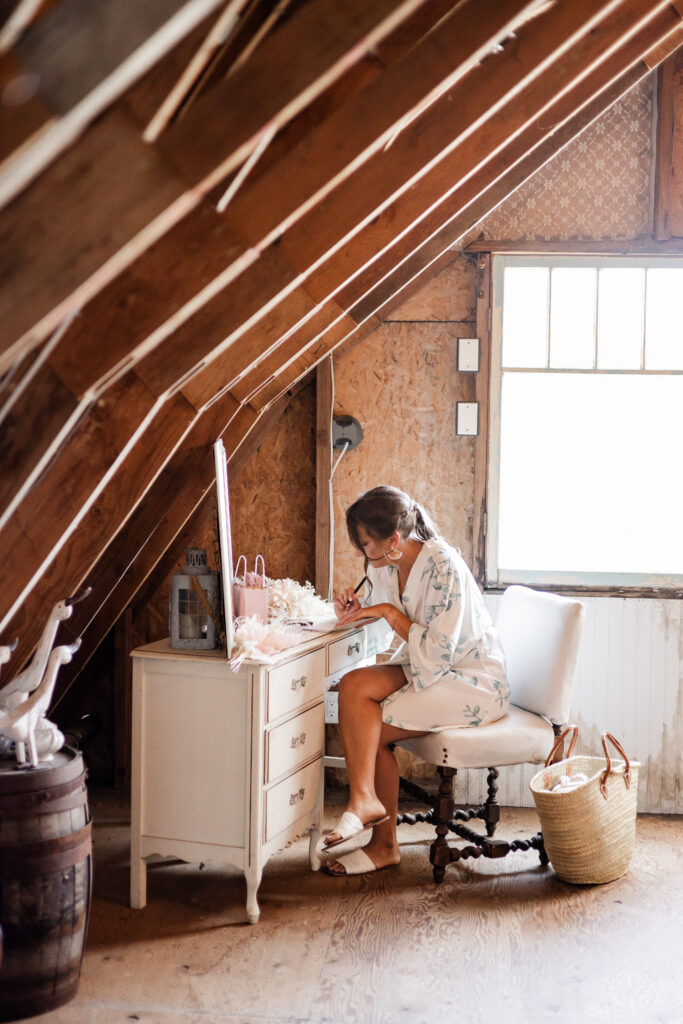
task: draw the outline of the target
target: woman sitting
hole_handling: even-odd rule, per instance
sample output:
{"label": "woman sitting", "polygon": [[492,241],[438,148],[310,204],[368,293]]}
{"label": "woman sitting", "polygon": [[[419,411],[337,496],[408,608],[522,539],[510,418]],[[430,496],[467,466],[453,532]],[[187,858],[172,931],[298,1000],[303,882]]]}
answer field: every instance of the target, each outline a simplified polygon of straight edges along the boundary
{"label": "woman sitting", "polygon": [[351,670],[342,679],[339,697],[339,721],[350,787],[349,803],[335,830],[323,839],[321,852],[331,851],[371,827],[373,836],[365,847],[324,862],[322,870],[331,875],[360,874],[400,863],[396,831],[398,799],[398,769],[390,745],[402,739],[455,727],[472,728],[495,721],[506,713],[509,701],[504,654],[475,580],[459,552],[439,537],[436,527],[424,509],[399,489],[381,485],[364,493],[346,512],[347,526],[352,545],[364,556],[368,584],[362,606],[352,588],[343,589],[334,603],[336,616],[344,624],[367,618],[382,620],[389,636],[395,631],[403,642],[387,663]]}

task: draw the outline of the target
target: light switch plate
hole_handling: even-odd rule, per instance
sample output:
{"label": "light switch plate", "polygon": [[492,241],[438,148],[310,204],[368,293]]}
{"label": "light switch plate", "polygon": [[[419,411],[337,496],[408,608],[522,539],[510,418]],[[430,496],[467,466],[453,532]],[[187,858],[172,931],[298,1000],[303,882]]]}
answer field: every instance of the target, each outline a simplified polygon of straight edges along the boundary
{"label": "light switch plate", "polygon": [[480,365],[480,338],[457,338],[457,355],[456,359],[458,372],[478,372]]}
{"label": "light switch plate", "polygon": [[456,405],[456,435],[476,436],[479,432],[479,403],[466,403],[458,402]]}

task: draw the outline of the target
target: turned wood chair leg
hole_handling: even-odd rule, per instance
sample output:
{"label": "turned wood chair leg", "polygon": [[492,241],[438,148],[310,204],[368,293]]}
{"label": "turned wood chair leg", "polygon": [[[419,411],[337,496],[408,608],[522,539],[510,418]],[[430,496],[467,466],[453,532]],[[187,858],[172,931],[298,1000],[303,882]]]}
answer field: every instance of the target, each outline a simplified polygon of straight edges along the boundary
{"label": "turned wood chair leg", "polygon": [[457,769],[439,766],[437,770],[440,777],[440,786],[434,808],[434,819],[436,827],[436,837],[430,849],[430,861],[433,866],[434,883],[439,884],[443,880],[446,866],[450,863],[451,857],[450,848],[446,838],[448,834],[448,823],[452,818],[454,810],[453,780]]}
{"label": "turned wood chair leg", "polygon": [[500,807],[497,802],[497,781],[499,773],[496,768],[490,768],[487,778],[488,793],[486,801],[484,805],[485,813],[484,820],[486,824],[486,832],[489,839],[494,836],[500,815]]}

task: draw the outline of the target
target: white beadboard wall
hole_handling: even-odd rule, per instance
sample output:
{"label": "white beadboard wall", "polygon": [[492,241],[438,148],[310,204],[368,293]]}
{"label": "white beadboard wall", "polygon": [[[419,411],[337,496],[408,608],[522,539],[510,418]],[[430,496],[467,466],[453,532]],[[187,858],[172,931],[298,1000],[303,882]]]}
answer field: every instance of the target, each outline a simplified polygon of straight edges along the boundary
{"label": "white beadboard wall", "polygon": [[[584,597],[587,613],[573,693],[571,720],[581,727],[577,753],[601,754],[600,733],[607,729],[619,740],[629,757],[640,762],[638,810],[642,812],[669,814],[683,813],[683,621],[680,600]],[[538,767],[526,766],[500,769],[498,803],[510,806],[534,806],[528,783]],[[460,802],[479,802],[485,798],[485,772],[458,772],[455,798]],[[485,597],[494,619],[500,596]]]}

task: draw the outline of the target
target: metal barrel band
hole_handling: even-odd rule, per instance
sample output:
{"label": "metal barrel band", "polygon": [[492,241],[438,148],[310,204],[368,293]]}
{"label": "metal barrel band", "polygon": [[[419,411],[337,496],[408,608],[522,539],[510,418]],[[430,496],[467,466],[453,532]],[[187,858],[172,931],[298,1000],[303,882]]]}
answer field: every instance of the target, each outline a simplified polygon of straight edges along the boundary
{"label": "metal barrel band", "polygon": [[87,789],[82,776],[77,779],[48,789],[37,790],[0,798],[0,807],[3,817],[25,817],[29,811],[34,815],[46,814],[66,810],[74,809],[87,802]]}
{"label": "metal barrel band", "polygon": [[18,770],[0,773],[1,791],[4,798],[21,794],[27,794],[37,791],[52,791],[58,786],[71,783],[75,780],[87,780],[87,770],[84,765],[80,753],[68,745],[63,748],[63,753],[71,755],[71,760],[63,764],[51,765],[43,765],[39,770]]}
{"label": "metal barrel band", "polygon": [[91,836],[92,824],[90,820],[84,827],[72,834],[54,839],[24,843],[7,844],[0,848],[0,878],[13,877],[25,878],[54,872],[73,866],[81,861],[91,851]]}

